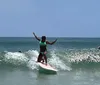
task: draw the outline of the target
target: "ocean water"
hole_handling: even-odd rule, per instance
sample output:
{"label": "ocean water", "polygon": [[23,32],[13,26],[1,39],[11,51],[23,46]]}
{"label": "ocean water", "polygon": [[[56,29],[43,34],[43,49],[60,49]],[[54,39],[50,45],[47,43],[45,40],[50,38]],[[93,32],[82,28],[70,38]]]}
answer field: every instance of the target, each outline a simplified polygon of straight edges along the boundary
{"label": "ocean water", "polygon": [[[47,56],[48,58],[48,63],[54,67],[58,70],[57,74],[50,74],[40,73],[39,74],[38,69],[39,71],[37,63],[34,61],[36,60],[39,53],[39,43],[35,38],[29,37],[1,37],[0,40],[0,85],[100,85],[100,51],[98,48],[99,45],[100,47],[100,38],[58,38],[58,41],[53,45],[48,45],[48,52]],[[57,38],[48,38],[47,37],[48,41],[52,41],[56,39]],[[21,51],[21,53],[19,52],[17,51]]]}

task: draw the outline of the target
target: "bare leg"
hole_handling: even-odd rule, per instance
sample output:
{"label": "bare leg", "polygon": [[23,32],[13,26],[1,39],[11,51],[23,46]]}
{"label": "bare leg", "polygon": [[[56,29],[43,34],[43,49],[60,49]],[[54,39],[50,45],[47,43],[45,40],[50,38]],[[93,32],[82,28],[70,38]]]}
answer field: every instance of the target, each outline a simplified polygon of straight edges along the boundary
{"label": "bare leg", "polygon": [[41,62],[42,58],[42,54],[40,53],[38,57],[37,62]]}
{"label": "bare leg", "polygon": [[46,64],[47,66],[47,58],[45,54],[44,57]]}

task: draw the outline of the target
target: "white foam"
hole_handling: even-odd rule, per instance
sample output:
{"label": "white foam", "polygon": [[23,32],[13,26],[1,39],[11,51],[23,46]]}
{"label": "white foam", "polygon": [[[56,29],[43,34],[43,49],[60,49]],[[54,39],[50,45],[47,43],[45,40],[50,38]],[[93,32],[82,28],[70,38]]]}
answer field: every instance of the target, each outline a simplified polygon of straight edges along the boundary
{"label": "white foam", "polygon": [[34,50],[30,50],[26,53],[31,57],[27,65],[30,69],[33,69],[31,70],[37,69],[37,65],[36,60],[38,56],[39,52],[38,54],[38,51]]}
{"label": "white foam", "polygon": [[55,52],[54,51],[50,54],[53,56],[49,59],[49,63],[52,65],[53,65],[58,69],[62,70],[66,70],[70,71],[72,69],[66,65],[60,58],[56,56]]}
{"label": "white foam", "polygon": [[32,56],[37,57],[39,53],[38,52],[37,50],[30,50],[25,53],[25,54],[29,55],[27,56],[34,57]]}
{"label": "white foam", "polygon": [[23,53],[15,52],[6,52],[4,60],[6,63],[11,63],[17,65],[25,64],[28,60],[28,59]]}
{"label": "white foam", "polygon": [[24,53],[14,52],[7,52],[7,50],[4,57],[4,61],[7,63],[9,63],[13,65],[23,65],[23,64],[27,66],[28,68],[33,69],[31,70],[37,69],[37,65],[36,60],[38,56],[39,52],[38,54],[38,51],[34,50],[30,50]]}
{"label": "white foam", "polygon": [[99,56],[98,51],[97,53],[95,49],[86,50],[88,49],[83,49],[82,51],[78,51],[74,53],[73,54],[70,59],[71,62],[80,62],[84,60],[91,62],[100,62],[100,54]]}

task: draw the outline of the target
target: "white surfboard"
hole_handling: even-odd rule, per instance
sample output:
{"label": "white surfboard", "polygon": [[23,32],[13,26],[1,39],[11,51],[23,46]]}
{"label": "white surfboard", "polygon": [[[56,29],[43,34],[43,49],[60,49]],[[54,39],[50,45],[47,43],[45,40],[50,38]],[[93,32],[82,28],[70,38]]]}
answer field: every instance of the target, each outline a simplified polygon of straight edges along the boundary
{"label": "white surfboard", "polygon": [[53,67],[48,64],[47,65],[42,63],[39,63],[38,61],[39,68],[39,72],[51,74],[56,74],[57,72],[57,70]]}

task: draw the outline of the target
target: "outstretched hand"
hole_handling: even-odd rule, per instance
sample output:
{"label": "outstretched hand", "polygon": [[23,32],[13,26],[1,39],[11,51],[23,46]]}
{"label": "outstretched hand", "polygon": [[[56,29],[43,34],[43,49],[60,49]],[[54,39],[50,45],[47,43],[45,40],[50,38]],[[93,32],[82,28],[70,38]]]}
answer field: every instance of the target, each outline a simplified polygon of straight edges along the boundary
{"label": "outstretched hand", "polygon": [[33,34],[35,35],[34,31]]}
{"label": "outstretched hand", "polygon": [[58,40],[56,39],[55,39],[54,43]]}
{"label": "outstretched hand", "polygon": [[40,38],[37,37],[33,31],[33,33],[34,37],[38,40],[40,41]]}
{"label": "outstretched hand", "polygon": [[51,43],[54,44],[57,40],[56,38],[56,40]]}

